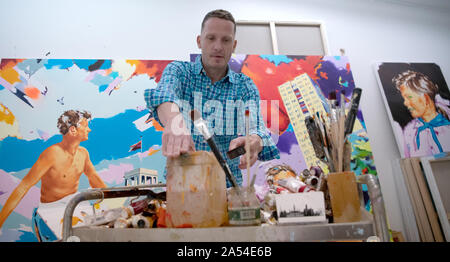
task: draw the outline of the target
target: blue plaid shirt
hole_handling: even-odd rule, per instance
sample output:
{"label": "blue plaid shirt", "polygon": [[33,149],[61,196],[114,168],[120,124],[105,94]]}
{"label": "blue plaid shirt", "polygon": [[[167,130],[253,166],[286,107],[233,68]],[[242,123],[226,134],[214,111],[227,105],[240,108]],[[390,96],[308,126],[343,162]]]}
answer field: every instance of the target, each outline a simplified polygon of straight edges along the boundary
{"label": "blue plaid shirt", "polygon": [[[157,114],[157,107],[164,102],[172,102],[178,105],[192,136],[196,150],[211,151],[204,138],[193,125],[189,114],[191,110],[195,109],[200,112],[208,124],[210,132],[214,134],[214,139],[222,155],[227,162],[238,183],[242,186],[242,175],[239,167],[239,157],[231,160],[226,155],[231,140],[241,135],[245,135],[245,110],[250,110],[249,133],[259,135],[263,142],[263,149],[258,155],[258,160],[263,161],[280,158],[279,153],[264,124],[259,105],[260,97],[257,88],[249,77],[241,73],[236,73],[229,69],[225,77],[213,84],[203,68],[200,55],[195,62],[187,62],[175,61],[167,65],[161,79],[156,88],[145,90],[145,100],[155,119],[161,124]],[[232,185],[227,179],[227,187]]]}

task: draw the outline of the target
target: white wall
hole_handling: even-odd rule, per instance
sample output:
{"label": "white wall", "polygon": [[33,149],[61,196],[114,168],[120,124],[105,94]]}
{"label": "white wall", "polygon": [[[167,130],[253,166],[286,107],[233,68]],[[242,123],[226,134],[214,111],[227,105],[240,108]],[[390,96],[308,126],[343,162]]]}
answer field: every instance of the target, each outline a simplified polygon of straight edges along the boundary
{"label": "white wall", "polygon": [[[450,3],[444,8],[434,8],[409,4],[404,0],[369,0],[352,1],[348,0],[294,0],[262,1],[212,0],[207,1],[113,0],[74,0],[70,1],[52,0],[18,0],[14,1],[0,0],[0,58],[42,58],[49,52],[48,58],[113,58],[142,59],[174,59],[189,60],[189,54],[199,52],[195,42],[203,16],[212,9],[223,8],[231,11],[237,20],[275,20],[288,21],[311,20],[324,22],[331,55],[340,55],[339,49],[344,48],[350,60],[356,85],[363,89],[361,106],[365,119],[386,206],[390,225],[393,230],[404,231],[404,226],[393,177],[402,175],[393,171],[391,161],[400,157],[378,86],[372,66],[374,61],[436,62],[440,66],[449,85],[450,81]],[[441,4],[446,2],[434,0]]]}

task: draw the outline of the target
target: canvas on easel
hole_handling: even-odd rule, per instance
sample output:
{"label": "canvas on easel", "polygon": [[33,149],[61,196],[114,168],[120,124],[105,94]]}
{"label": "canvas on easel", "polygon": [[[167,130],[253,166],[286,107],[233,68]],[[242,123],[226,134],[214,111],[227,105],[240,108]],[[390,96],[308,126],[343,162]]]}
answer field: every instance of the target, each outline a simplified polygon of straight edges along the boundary
{"label": "canvas on easel", "polygon": [[443,75],[438,65],[433,63],[384,63],[376,63],[374,67],[380,89],[388,114],[399,150],[402,158],[431,156],[437,154],[450,151],[450,92]]}

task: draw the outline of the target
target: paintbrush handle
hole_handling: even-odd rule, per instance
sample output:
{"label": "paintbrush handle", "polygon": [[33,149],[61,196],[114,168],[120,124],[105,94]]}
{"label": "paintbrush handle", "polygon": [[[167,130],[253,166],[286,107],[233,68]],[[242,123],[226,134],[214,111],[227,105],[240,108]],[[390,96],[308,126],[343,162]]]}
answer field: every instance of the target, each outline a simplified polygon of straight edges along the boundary
{"label": "paintbrush handle", "polygon": [[345,121],[345,136],[351,133],[352,133],[354,125],[356,119],[357,109],[356,110],[352,108],[349,113]]}
{"label": "paintbrush handle", "polygon": [[246,155],[246,159],[247,177],[247,185],[249,185],[250,179],[250,140],[247,134],[245,141]]}
{"label": "paintbrush handle", "polygon": [[230,169],[228,165],[225,161],[220,152],[213,138],[215,137],[213,135],[211,138],[207,139],[207,142],[209,146],[214,154],[219,163],[224,171],[227,178],[231,183],[233,187],[237,188],[238,186],[237,182]]}
{"label": "paintbrush handle", "polygon": [[354,124],[358,110],[360,100],[362,92],[362,88],[355,88],[353,91],[352,96],[351,107],[345,122],[345,136],[349,134],[353,131]]}
{"label": "paintbrush handle", "polygon": [[246,128],[245,145],[246,153],[245,155],[246,159],[247,177],[247,186],[249,185],[250,181],[250,146],[249,127],[249,117],[246,113]]}
{"label": "paintbrush handle", "polygon": [[339,133],[338,140],[339,144],[338,161],[338,172],[342,172],[343,170],[343,157],[345,140],[344,133],[344,128],[345,120],[343,116],[341,116],[339,120]]}

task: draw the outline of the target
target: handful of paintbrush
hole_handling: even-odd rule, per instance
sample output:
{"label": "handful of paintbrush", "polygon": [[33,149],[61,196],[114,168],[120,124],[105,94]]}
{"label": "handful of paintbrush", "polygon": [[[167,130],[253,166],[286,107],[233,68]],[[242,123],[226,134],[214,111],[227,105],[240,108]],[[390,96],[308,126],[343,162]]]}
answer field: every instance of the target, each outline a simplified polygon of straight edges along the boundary
{"label": "handful of paintbrush", "polygon": [[345,96],[342,91],[338,102],[336,92],[330,92],[328,99],[328,103],[329,111],[325,117],[317,112],[312,116],[305,117],[305,122],[314,150],[316,157],[327,164],[330,172],[335,172],[350,171],[350,165],[351,145],[348,139],[348,135],[352,132],[357,113],[362,90],[356,87],[352,92],[351,105],[346,115]]}

